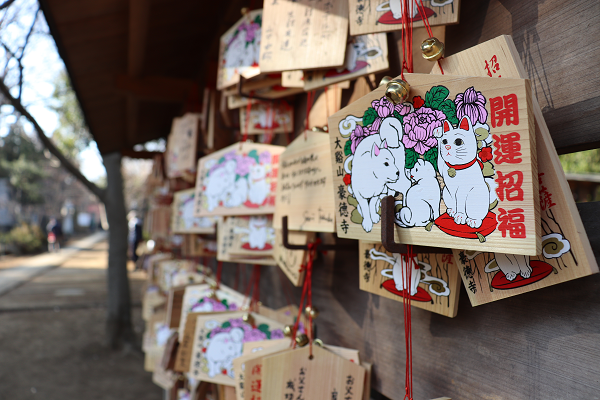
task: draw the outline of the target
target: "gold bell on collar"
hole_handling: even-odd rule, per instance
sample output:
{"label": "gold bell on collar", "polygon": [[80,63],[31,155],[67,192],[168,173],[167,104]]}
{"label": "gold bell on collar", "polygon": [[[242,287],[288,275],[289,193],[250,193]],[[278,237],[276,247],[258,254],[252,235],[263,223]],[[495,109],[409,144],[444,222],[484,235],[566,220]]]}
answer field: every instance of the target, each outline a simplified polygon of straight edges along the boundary
{"label": "gold bell on collar", "polygon": [[309,339],[307,335],[305,334],[298,334],[295,339],[297,344],[299,347],[303,347],[307,345],[309,343]]}
{"label": "gold bell on collar", "polygon": [[308,318],[316,319],[319,313],[319,310],[314,306],[306,306],[305,309],[305,316]]}
{"label": "gold bell on collar", "polygon": [[384,76],[381,80],[379,84],[379,86],[382,86],[387,85],[388,82],[392,80],[392,77],[388,76]]}
{"label": "gold bell on collar", "polygon": [[407,82],[402,79],[398,78],[394,78],[387,82],[386,87],[385,95],[388,100],[394,104],[400,104],[404,102],[408,98],[410,90],[410,86]]}
{"label": "gold bell on collar", "polygon": [[436,61],[443,57],[444,53],[444,45],[441,41],[434,37],[432,37],[424,40],[421,45],[422,55],[426,60],[432,61]]}
{"label": "gold bell on collar", "polygon": [[254,325],[255,321],[253,315],[249,313],[245,313],[244,315],[243,313],[242,320],[245,322],[251,325]]}
{"label": "gold bell on collar", "polygon": [[291,337],[293,332],[293,327],[290,325],[285,325],[283,329],[283,333],[285,337]]}

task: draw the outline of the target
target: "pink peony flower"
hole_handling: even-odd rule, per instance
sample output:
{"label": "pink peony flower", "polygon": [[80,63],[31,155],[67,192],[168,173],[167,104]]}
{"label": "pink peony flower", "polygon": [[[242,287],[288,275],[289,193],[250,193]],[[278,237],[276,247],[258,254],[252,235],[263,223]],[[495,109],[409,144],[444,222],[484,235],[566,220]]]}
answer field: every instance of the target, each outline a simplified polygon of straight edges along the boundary
{"label": "pink peony flower", "polygon": [[272,340],[277,339],[282,339],[285,337],[282,330],[280,329],[276,329],[271,332],[271,338]]}
{"label": "pink peony flower", "polygon": [[248,42],[252,42],[256,36],[256,32],[262,27],[257,23],[253,22],[247,25],[246,26],[246,34],[245,41]]}
{"label": "pink peony flower", "polygon": [[463,93],[457,95],[455,100],[456,108],[456,115],[459,120],[468,115],[473,124],[479,122],[485,125],[488,114],[485,107],[486,99],[481,92],[477,92],[472,86]]}
{"label": "pink peony flower", "polygon": [[237,165],[235,171],[236,175],[244,176],[248,174],[250,169],[250,166],[255,165],[256,161],[254,158],[246,156],[241,156],[238,158]]}
{"label": "pink peony flower", "polygon": [[392,104],[385,96],[377,100],[372,101],[372,106],[375,110],[380,118],[385,118],[393,114],[394,110],[394,104]]}
{"label": "pink peony flower", "polygon": [[350,137],[351,139],[351,149],[352,153],[354,153],[356,149],[356,148],[362,139],[371,134],[369,129],[368,127],[364,127],[360,125],[357,125],[353,132],[352,132]]}
{"label": "pink peony flower", "polygon": [[439,127],[446,118],[443,112],[426,107],[422,107],[414,112],[404,117],[404,133],[402,141],[406,148],[413,148],[418,154],[423,154],[431,148],[437,146],[437,140],[433,135],[434,130]]}
{"label": "pink peony flower", "polygon": [[394,109],[402,116],[404,116],[412,112],[413,112],[413,106],[409,103],[401,103],[403,104],[399,104],[395,105]]}
{"label": "pink peony flower", "polygon": [[251,342],[264,340],[268,339],[265,333],[257,329],[253,329],[249,331],[246,331],[243,340],[243,342]]}
{"label": "pink peony flower", "polygon": [[259,163],[264,165],[266,164],[270,164],[271,162],[271,154],[267,151],[263,151],[259,156]]}

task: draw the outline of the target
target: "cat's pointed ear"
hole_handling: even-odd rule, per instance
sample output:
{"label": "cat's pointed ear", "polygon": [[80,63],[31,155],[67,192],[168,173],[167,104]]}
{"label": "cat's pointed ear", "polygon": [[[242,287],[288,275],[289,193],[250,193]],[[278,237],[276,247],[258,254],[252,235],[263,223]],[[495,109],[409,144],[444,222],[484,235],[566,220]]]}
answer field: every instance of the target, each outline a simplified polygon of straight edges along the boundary
{"label": "cat's pointed ear", "polygon": [[471,124],[469,119],[468,116],[464,116],[461,121],[459,127],[461,129],[466,131],[470,131]]}
{"label": "cat's pointed ear", "polygon": [[380,152],[380,148],[378,147],[376,143],[374,143],[372,149],[372,156],[379,156]]}
{"label": "cat's pointed ear", "polygon": [[386,148],[386,149],[388,148],[387,141],[388,140],[384,140],[382,144],[382,148]]}
{"label": "cat's pointed ear", "polygon": [[449,131],[451,128],[449,123],[446,119],[446,121],[444,121],[443,127],[444,129],[443,128],[444,133]]}

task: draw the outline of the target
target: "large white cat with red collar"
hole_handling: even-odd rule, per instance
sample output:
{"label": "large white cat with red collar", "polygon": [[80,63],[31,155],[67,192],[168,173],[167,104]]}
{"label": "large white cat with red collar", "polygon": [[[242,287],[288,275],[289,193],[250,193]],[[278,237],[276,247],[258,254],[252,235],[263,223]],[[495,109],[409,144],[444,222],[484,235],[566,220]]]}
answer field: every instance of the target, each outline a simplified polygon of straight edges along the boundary
{"label": "large white cat with red collar", "polygon": [[483,163],[479,160],[477,152],[477,138],[472,124],[468,116],[464,116],[461,120],[458,127],[454,128],[447,120],[443,122],[442,129],[436,130],[435,134],[438,141],[438,167],[445,185],[442,195],[449,216],[454,218],[455,223],[461,225],[465,224],[473,228],[479,228],[488,213],[491,200],[496,196],[490,196],[490,188],[483,174]]}

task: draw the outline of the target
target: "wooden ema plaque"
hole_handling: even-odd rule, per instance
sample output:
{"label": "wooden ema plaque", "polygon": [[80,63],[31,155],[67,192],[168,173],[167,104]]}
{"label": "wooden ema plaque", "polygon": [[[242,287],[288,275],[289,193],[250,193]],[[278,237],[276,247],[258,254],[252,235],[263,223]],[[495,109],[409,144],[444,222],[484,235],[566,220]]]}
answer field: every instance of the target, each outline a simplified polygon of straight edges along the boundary
{"label": "wooden ema plaque", "polygon": [[171,131],[167,141],[166,162],[167,177],[172,178],[181,177],[187,172],[193,174],[196,170],[196,152],[197,146],[200,116],[198,114],[188,113],[181,117],[173,119]]}
{"label": "wooden ema plaque", "polygon": [[[257,380],[261,380],[262,358],[268,355],[272,355],[289,349],[291,344],[290,339],[283,339],[279,340],[267,341],[260,342],[261,346],[249,352],[245,351],[247,346],[244,346],[244,355],[233,360],[234,367],[235,383],[236,399],[241,400],[245,398],[252,399],[252,393],[246,393],[246,391],[257,384]],[[274,342],[271,345],[267,342]]]}
{"label": "wooden ema plaque", "polygon": [[219,51],[219,64],[217,80],[217,89],[221,90],[238,83],[240,79],[240,75],[247,79],[260,74],[260,69],[258,65],[260,50],[262,15],[262,10],[253,10],[248,13],[235,24],[221,37]]}
{"label": "wooden ema plaque", "polygon": [[243,312],[232,313],[216,314],[197,317],[190,369],[190,374],[194,379],[231,386],[235,386],[233,367],[233,359],[242,355],[243,343],[263,340],[284,339],[283,330],[284,325],[252,312],[253,324],[242,321]]}
{"label": "wooden ema plaque", "polygon": [[173,193],[173,197],[171,221],[171,229],[173,233],[180,234],[194,233],[205,234],[215,234],[216,218],[212,217],[194,217],[194,205],[195,189],[189,189]]}
{"label": "wooden ema plaque", "polygon": [[282,227],[282,217],[288,216],[288,229],[300,231],[335,232],[335,203],[333,195],[333,183],[331,171],[331,153],[329,147],[329,134],[320,132],[306,131],[292,142],[280,156],[278,182],[276,193],[276,203],[273,226],[278,230]]}
{"label": "wooden ema plaque", "polygon": [[275,241],[275,231],[272,226],[273,224],[273,218],[269,215],[260,216],[238,217],[229,217],[228,220],[231,220],[234,225],[234,234],[233,243],[228,253],[234,257],[240,256],[253,257],[258,257],[273,256]]}
{"label": "wooden ema plaque", "polygon": [[219,215],[239,215],[272,214],[275,210],[275,195],[279,157],[286,147],[245,142],[234,144],[198,160],[198,172],[196,184],[196,199],[195,216],[201,217]]}
{"label": "wooden ema plaque", "polygon": [[288,133],[293,131],[293,108],[289,106],[285,106],[281,103],[260,102],[251,105],[249,116],[250,120],[246,122],[247,116],[247,107],[239,107],[240,119],[240,125],[242,132],[246,132],[246,126],[248,127],[247,132],[249,135],[271,133],[275,134]]}
{"label": "wooden ema plaque", "polygon": [[[533,96],[532,101],[537,147],[539,198],[541,211],[542,249],[533,257],[497,253],[486,253],[454,250],[455,258],[459,264],[459,269],[472,305],[475,306],[581,277],[590,275],[598,272],[598,266],[560,163],[551,137],[536,98]],[[465,74],[498,77],[502,79],[527,76],[511,36],[501,36],[494,39],[444,59],[442,64],[445,74]],[[440,73],[437,64],[432,73]]]}
{"label": "wooden ema plaque", "polygon": [[339,399],[358,400],[363,398],[365,374],[365,369],[359,365],[314,344],[312,348],[314,359],[309,359],[309,346],[292,350],[263,358],[262,372],[263,380],[261,387],[261,394],[263,399],[282,399],[291,398],[295,399],[328,400],[335,398]]}
{"label": "wooden ema plaque", "polygon": [[[378,0],[366,2],[363,0],[349,0],[349,9],[350,35],[355,36],[369,33],[393,31],[402,29],[404,0]],[[460,0],[422,0],[423,8],[421,14],[418,9],[421,5],[421,0],[408,0],[408,16],[414,28],[426,26],[422,18],[426,17],[430,26],[456,24],[459,20],[459,12]]]}
{"label": "wooden ema plaque", "polygon": [[[282,230],[276,230],[275,239],[274,257],[277,264],[293,285],[297,287],[302,286],[305,272],[302,266],[306,260],[307,252],[303,250],[292,250],[286,249],[283,245]],[[313,242],[315,238],[315,234],[311,232],[288,231],[288,239],[290,244],[299,245],[306,245],[310,242]]]}
{"label": "wooden ema plaque", "polygon": [[339,67],[343,65],[344,61],[348,29],[348,1],[338,0],[316,2],[309,0],[279,0],[264,2],[263,21],[259,65],[262,72],[278,72],[291,70],[333,67]]}
{"label": "wooden ema plaque", "polygon": [[488,78],[407,74],[406,79],[411,86],[409,101],[395,106],[385,98],[385,87],[380,87],[329,118],[333,171],[336,202],[336,221],[338,237],[381,242],[381,198],[395,196],[394,218],[397,242],[409,244],[481,251],[509,251],[520,254],[535,255],[541,250],[539,216],[538,181],[533,117],[531,113],[529,81],[522,79],[492,79]]}
{"label": "wooden ema plaque", "polygon": [[401,302],[406,298],[410,298],[412,306],[423,309],[450,317],[456,317],[461,283],[454,257],[450,254],[416,254],[415,261],[416,269],[413,270],[411,277],[410,288],[405,287],[403,272],[406,267],[407,260],[404,254],[389,253],[381,243],[371,243],[360,241],[359,246],[359,277],[360,289],[375,294]]}
{"label": "wooden ema plaque", "polygon": [[[220,287],[216,291],[212,289],[210,284],[194,285],[186,286],[182,297],[181,304],[180,322],[178,326],[180,332],[184,331],[188,314],[204,312],[204,313],[213,312],[236,311],[240,309],[246,301],[246,297],[240,293],[220,283]],[[216,298],[212,295],[216,295]]]}
{"label": "wooden ema plaque", "polygon": [[308,71],[304,73],[303,79],[305,91],[313,90],[362,76],[387,70],[389,68],[388,55],[388,46],[386,34],[381,33],[379,34],[371,34],[358,36],[350,38],[346,47],[345,61],[343,66],[336,68]]}
{"label": "wooden ema plaque", "polygon": [[222,218],[218,223],[217,236],[217,260],[221,261],[265,265],[277,265],[274,259],[271,255],[257,256],[253,257],[249,256],[236,255],[230,252],[235,247],[236,231],[236,217]]}

